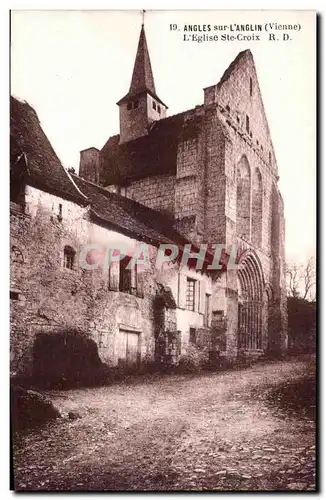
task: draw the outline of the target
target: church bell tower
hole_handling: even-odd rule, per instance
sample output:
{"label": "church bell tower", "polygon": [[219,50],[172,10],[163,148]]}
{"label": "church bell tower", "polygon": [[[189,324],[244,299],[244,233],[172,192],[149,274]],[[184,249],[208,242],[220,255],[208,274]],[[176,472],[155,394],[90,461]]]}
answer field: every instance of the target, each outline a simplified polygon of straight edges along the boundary
{"label": "church bell tower", "polygon": [[163,102],[156,94],[154,81],[143,22],[141,28],[136,56],[133,71],[130,87],[128,93],[121,99],[117,103],[120,113],[120,143],[124,143],[138,138],[147,135],[149,127],[153,122],[166,117],[167,106]]}

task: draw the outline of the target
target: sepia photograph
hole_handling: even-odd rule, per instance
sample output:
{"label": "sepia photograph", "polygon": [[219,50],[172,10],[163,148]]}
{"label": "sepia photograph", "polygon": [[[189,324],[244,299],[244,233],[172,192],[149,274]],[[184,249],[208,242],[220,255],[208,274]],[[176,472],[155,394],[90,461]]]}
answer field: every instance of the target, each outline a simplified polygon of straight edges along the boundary
{"label": "sepia photograph", "polygon": [[318,492],[316,473],[316,249],[316,89],[317,82],[316,11],[301,10],[11,10],[10,15],[10,283],[10,390],[11,490],[22,492]]}

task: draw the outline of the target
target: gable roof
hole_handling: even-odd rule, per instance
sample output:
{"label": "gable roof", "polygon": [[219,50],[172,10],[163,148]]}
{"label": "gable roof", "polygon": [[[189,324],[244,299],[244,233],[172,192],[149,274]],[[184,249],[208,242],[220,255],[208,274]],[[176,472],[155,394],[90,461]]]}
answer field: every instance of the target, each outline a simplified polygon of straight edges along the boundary
{"label": "gable roof", "polygon": [[217,88],[221,87],[222,84],[227,81],[233,72],[237,67],[242,58],[246,56],[251,56],[252,58],[251,51],[248,49],[245,50],[238,53],[238,54],[228,67],[224,72],[222,76],[217,85]]}
{"label": "gable roof", "polygon": [[[177,156],[177,148],[180,141],[197,137],[203,116],[195,112],[204,106],[199,106],[195,108],[154,122],[146,135],[119,145],[120,138],[119,134],[109,138],[101,151],[100,184],[105,186],[112,184],[125,184],[149,176],[168,174],[172,175],[176,174]],[[248,49],[240,52],[225,71],[216,86],[217,90],[226,82],[227,82],[242,60],[249,57],[253,60],[251,53]],[[132,82],[130,89],[140,89],[136,83],[140,78],[134,77],[136,68],[139,46],[145,43],[147,48],[145,34],[142,27],[137,54]],[[155,92],[155,87],[150,88],[152,83],[149,78],[148,87]],[[127,96],[131,97],[130,90]],[[137,74],[141,70],[137,69]],[[143,75],[146,73],[144,69]]]}
{"label": "gable roof", "polygon": [[90,203],[91,215],[105,224],[113,228],[119,228],[123,229],[125,234],[141,241],[145,241],[151,244],[158,244],[162,243],[171,244],[175,243],[182,246],[190,242],[173,228],[173,220],[169,217],[155,210],[149,208],[133,200],[124,197],[115,193],[110,192],[94,183],[85,180],[75,175],[71,176],[78,187],[87,197]]}
{"label": "gable roof", "polygon": [[[82,204],[87,202],[86,198],[79,190],[72,180],[69,174],[62,165],[51,144],[43,130],[35,110],[26,101],[21,101],[11,96],[10,101],[10,152],[11,170],[12,172],[23,169],[26,182],[45,191],[62,196]],[[23,154],[24,162],[18,161]]]}
{"label": "gable roof", "polygon": [[119,135],[112,136],[103,147],[101,151],[101,160],[100,185],[119,184],[123,184],[149,176],[169,174],[175,174],[177,166],[177,150],[179,142],[183,140],[192,139],[197,137],[202,117],[195,112],[195,110],[191,110],[157,121],[150,127],[147,135],[125,143],[119,144]]}
{"label": "gable roof", "polygon": [[[195,252],[198,251],[198,246],[194,244],[174,229],[174,219],[171,218],[157,211],[147,207],[135,201],[109,191],[98,185],[72,174],[72,178],[78,187],[88,198],[90,205],[90,215],[94,222],[108,228],[122,232],[126,235],[139,241],[142,241],[155,246],[162,244],[173,244],[178,246],[179,252],[177,259],[181,261],[183,248],[186,244],[190,244],[191,251]],[[213,263],[213,254],[209,248],[206,253],[203,268],[207,273],[207,265]],[[188,262],[188,266],[196,268],[197,260],[189,257]]]}
{"label": "gable roof", "polygon": [[[247,72],[249,70],[254,77],[254,82],[258,91],[255,103],[255,120],[257,123],[257,114],[262,117],[262,128],[264,129],[267,140],[269,144],[269,149],[272,153],[275,161],[276,171],[277,167],[275,152],[268,122],[266,114],[258,77],[257,71],[253,55],[250,48],[240,52],[231,63],[222,76],[216,87],[216,92],[218,99],[223,91],[227,90],[229,85],[233,85],[233,82],[241,82],[242,76],[238,77],[236,72],[246,65]],[[242,97],[240,86],[240,91],[237,95],[237,99],[234,99],[233,104],[234,106],[238,98],[242,103],[246,101]]]}
{"label": "gable roof", "polygon": [[[11,126],[10,133],[11,145],[10,149],[11,163],[11,171],[20,175],[22,171],[27,183],[38,188],[83,205],[89,205],[91,217],[98,223],[119,231],[139,241],[143,241],[156,246],[160,244],[175,244],[181,249],[187,244],[191,244],[194,251],[198,247],[173,228],[174,219],[135,201],[109,191],[98,185],[65,171],[52,147],[41,126],[35,111],[28,103],[11,97]],[[206,264],[212,262],[212,256],[207,252]]]}

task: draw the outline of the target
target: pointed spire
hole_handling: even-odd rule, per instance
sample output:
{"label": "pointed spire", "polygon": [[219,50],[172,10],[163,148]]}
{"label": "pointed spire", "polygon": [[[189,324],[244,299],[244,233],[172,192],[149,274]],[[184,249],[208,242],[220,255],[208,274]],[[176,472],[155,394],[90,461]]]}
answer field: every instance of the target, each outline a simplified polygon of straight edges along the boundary
{"label": "pointed spire", "polygon": [[[162,100],[158,97],[156,93],[153,74],[150,59],[146,38],[144,26],[144,16],[145,12],[143,9],[142,14],[142,23],[139,38],[136,56],[133,71],[130,87],[128,93],[121,99],[117,103],[119,106],[129,100],[146,93],[150,95],[165,108],[165,112],[168,109]],[[163,112],[161,116],[163,118]]]}
{"label": "pointed spire", "polygon": [[140,92],[147,90],[153,94],[156,95],[154,80],[151,65],[147,44],[144,26],[144,18],[143,18],[135,61],[131,83],[129,90],[129,95],[134,95]]}

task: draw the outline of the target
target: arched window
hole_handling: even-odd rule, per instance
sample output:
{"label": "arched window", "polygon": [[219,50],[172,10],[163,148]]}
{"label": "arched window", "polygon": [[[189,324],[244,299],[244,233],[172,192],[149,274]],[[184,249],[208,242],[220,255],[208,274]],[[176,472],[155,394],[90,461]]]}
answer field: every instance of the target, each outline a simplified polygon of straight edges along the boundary
{"label": "arched window", "polygon": [[63,267],[72,270],[74,269],[75,259],[76,252],[75,251],[72,247],[68,246],[65,246],[64,248],[64,252]]}
{"label": "arched window", "polygon": [[262,241],[262,203],[263,199],[262,178],[261,174],[258,168],[256,168],[253,174],[252,185],[252,225],[251,229],[252,241],[255,246],[261,247]]}
{"label": "arched window", "polygon": [[238,164],[237,169],[237,200],[236,223],[236,229],[237,235],[245,239],[250,240],[250,171],[250,167],[247,159],[245,155],[243,155]]}
{"label": "arched window", "polygon": [[24,262],[24,260],[23,255],[21,251],[17,246],[13,245],[12,244],[11,250],[11,254],[12,262],[23,264]]}

